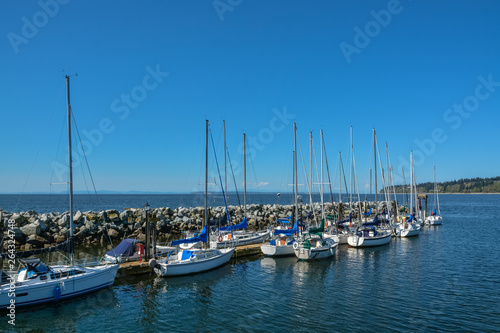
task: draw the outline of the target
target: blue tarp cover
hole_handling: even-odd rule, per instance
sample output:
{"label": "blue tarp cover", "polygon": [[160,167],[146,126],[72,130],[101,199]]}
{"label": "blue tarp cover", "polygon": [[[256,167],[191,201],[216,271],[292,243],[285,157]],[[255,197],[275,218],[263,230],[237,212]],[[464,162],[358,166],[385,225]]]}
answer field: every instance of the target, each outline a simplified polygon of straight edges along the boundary
{"label": "blue tarp cover", "polygon": [[372,212],[372,208],[371,207],[368,213],[364,213],[365,216],[370,216]]}
{"label": "blue tarp cover", "polygon": [[193,252],[189,250],[184,250],[183,249],[182,254],[181,260],[191,259],[190,258]]}
{"label": "blue tarp cover", "polygon": [[352,214],[349,214],[349,217],[347,219],[340,221],[336,222],[339,223],[343,223],[351,221],[352,217]]}
{"label": "blue tarp cover", "polygon": [[139,243],[143,244],[144,243],[136,239],[123,239],[117,247],[111,250],[106,253],[107,255],[116,257],[122,255],[128,257],[133,255],[136,251],[136,245]]}
{"label": "blue tarp cover", "polygon": [[185,243],[196,243],[201,241],[206,243],[207,241],[208,234],[207,230],[207,226],[204,226],[204,227],[201,232],[198,236],[180,240],[172,241],[172,246],[173,246]]}
{"label": "blue tarp cover", "polygon": [[296,221],[293,228],[289,229],[275,229],[274,231],[274,235],[284,234],[285,235],[293,235],[297,233],[298,231],[298,221]]}
{"label": "blue tarp cover", "polygon": [[233,230],[246,229],[247,227],[247,217],[245,216],[242,222],[236,225],[232,225],[224,227],[220,227],[219,230],[220,231],[229,231]]}

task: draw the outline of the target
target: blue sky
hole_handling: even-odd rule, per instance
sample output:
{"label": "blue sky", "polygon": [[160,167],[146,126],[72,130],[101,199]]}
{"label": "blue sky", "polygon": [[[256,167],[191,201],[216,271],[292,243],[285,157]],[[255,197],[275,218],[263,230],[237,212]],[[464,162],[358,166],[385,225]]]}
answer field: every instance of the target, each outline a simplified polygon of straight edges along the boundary
{"label": "blue sky", "polygon": [[[243,132],[248,136],[248,189],[262,191],[289,191],[291,179],[292,123],[297,123],[305,164],[309,167],[309,132],[313,131],[316,154],[319,163],[319,131],[323,128],[332,180],[338,182],[338,152],[342,151],[345,168],[349,169],[349,127],[353,125],[356,166],[360,191],[368,190],[369,170],[374,167],[372,129],[376,128],[385,168],[385,142],[389,145],[396,183],[401,183],[401,166],[405,165],[407,181],[410,149],[414,149],[417,181],[432,181],[434,163],[438,171],[438,181],[499,175],[500,47],[500,3],[496,1],[317,1],[313,3],[304,1],[221,0],[217,1],[94,1],[43,0],[37,1],[2,1],[0,15],[1,117],[2,121],[0,193],[64,191],[64,186],[50,184],[66,181],[65,74],[79,74],[71,79],[71,102],[97,190],[163,192],[188,192],[202,189],[204,161],[204,120],[210,120],[219,160],[222,166],[222,120],[226,121],[228,147],[239,187],[243,183],[241,142]],[[84,182],[82,163],[75,163],[75,190],[90,188],[88,176]],[[211,158],[211,174],[215,176],[215,164]]]}

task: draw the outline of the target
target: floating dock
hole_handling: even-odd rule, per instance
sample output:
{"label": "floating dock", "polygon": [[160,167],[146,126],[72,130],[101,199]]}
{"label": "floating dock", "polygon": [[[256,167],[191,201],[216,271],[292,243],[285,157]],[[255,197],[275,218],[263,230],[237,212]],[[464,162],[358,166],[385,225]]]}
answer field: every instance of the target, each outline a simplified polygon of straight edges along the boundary
{"label": "floating dock", "polygon": [[[148,263],[149,262],[142,260],[144,261],[133,261],[122,263],[120,265],[117,273],[117,277],[121,277],[131,275],[137,275],[148,274],[151,272],[151,268]],[[232,259],[255,255],[262,255],[261,248],[260,248],[262,244],[249,244],[251,245],[237,246],[232,256]]]}

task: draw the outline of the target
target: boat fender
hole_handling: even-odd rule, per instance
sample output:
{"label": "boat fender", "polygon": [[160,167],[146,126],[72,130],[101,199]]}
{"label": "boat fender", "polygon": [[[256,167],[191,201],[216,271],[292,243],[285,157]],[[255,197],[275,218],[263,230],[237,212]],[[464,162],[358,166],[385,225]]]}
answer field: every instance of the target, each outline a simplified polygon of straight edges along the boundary
{"label": "boat fender", "polygon": [[149,265],[152,269],[153,268],[157,265],[157,261],[154,259],[150,259],[149,261]]}
{"label": "boat fender", "polygon": [[296,249],[300,248],[299,247],[299,246],[298,242],[294,242],[293,244],[293,248]]}
{"label": "boat fender", "polygon": [[61,290],[59,286],[56,286],[54,289],[54,296],[55,300],[59,300],[61,296]]}
{"label": "boat fender", "polygon": [[218,240],[220,242],[224,241],[223,240],[223,239],[222,235],[219,235]]}

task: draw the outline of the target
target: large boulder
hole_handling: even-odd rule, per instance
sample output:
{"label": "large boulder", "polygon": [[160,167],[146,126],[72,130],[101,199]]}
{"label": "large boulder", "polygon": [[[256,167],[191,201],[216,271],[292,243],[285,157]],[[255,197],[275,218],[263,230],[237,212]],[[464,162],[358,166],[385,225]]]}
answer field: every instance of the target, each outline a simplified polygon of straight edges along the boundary
{"label": "large boulder", "polygon": [[41,248],[45,246],[44,245],[48,243],[47,240],[42,237],[35,235],[31,235],[27,238],[26,243],[28,244],[32,244],[33,246]]}
{"label": "large boulder", "polygon": [[60,226],[69,226],[69,215],[65,214],[65,215],[60,216],[56,223]]}
{"label": "large boulder", "polygon": [[83,239],[84,238],[90,234],[90,231],[88,227],[82,226],[79,231],[79,232],[75,234],[75,237],[79,239]]}
{"label": "large boulder", "polygon": [[28,236],[31,235],[40,235],[41,231],[41,229],[40,224],[33,223],[24,226],[20,228],[23,233]]}
{"label": "large boulder", "polygon": [[121,220],[120,216],[117,211],[110,211],[106,213],[109,220],[115,223],[118,222],[122,221]]}
{"label": "large boulder", "polygon": [[18,227],[20,227],[26,220],[26,218],[19,214],[15,213],[8,219],[9,224],[14,225]]}
{"label": "large boulder", "polygon": [[78,211],[74,214],[73,219],[75,224],[79,224],[83,222],[83,215],[81,211]]}
{"label": "large boulder", "polygon": [[114,229],[109,229],[108,232],[109,237],[112,239],[116,239],[120,237],[120,235],[119,231],[118,231]]}

